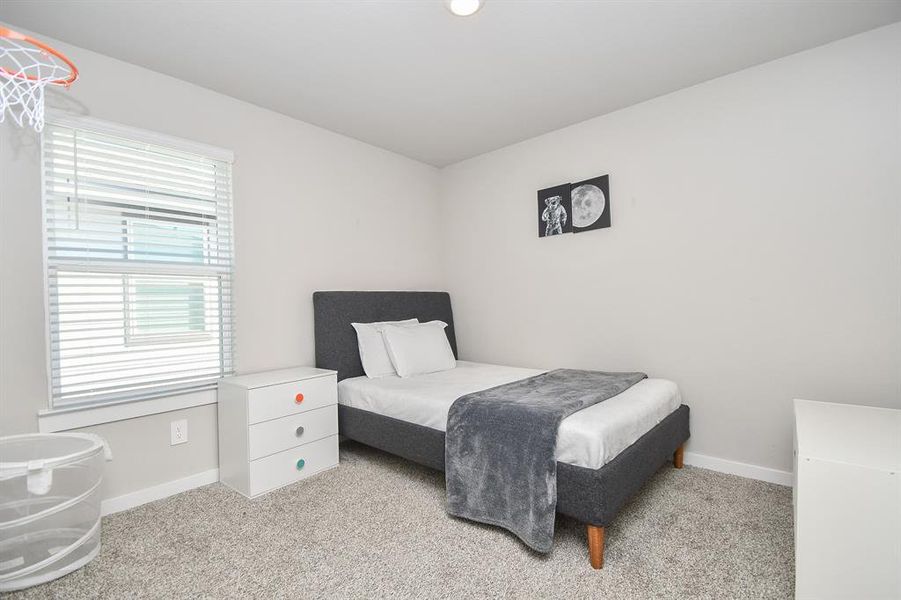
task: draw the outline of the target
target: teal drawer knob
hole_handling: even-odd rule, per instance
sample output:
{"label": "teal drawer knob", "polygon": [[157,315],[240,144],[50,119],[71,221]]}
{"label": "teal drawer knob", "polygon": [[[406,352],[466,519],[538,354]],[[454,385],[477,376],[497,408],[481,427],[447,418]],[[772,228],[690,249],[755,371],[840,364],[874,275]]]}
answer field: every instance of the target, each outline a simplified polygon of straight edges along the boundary
{"label": "teal drawer knob", "polygon": [[303,469],[303,468],[305,465],[305,460],[303,459],[299,459],[296,464],[296,469],[299,470]]}

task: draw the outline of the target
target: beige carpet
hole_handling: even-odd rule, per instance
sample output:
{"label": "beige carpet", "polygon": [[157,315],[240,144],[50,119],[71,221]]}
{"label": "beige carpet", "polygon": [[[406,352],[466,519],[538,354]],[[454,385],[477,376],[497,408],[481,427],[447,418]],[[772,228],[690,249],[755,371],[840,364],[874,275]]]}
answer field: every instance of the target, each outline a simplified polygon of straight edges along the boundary
{"label": "beige carpet", "polygon": [[438,598],[502,597],[521,598],[791,598],[793,591],[791,492],[788,488],[689,467],[680,471],[664,466],[607,530],[606,567],[598,572],[589,568],[584,526],[571,520],[558,517],[554,551],[548,556],[537,555],[504,530],[449,518],[443,511],[443,475],[353,443],[344,443],[339,468],[251,501],[217,483],[103,519],[103,551],[89,566],[52,583],[25,591],[22,598],[376,598],[399,597]]}

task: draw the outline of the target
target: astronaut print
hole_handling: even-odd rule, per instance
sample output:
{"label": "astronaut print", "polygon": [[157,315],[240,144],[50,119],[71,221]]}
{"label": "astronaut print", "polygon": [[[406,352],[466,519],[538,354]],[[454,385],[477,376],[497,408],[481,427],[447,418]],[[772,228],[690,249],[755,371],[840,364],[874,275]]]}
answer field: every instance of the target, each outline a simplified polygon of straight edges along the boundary
{"label": "astronaut print", "polygon": [[547,237],[572,232],[572,207],[569,184],[566,184],[538,191],[538,227],[539,237]]}
{"label": "astronaut print", "polygon": [[609,175],[604,175],[573,184],[569,183],[538,191],[538,237],[549,237],[567,233],[577,233],[611,227],[609,188]]}

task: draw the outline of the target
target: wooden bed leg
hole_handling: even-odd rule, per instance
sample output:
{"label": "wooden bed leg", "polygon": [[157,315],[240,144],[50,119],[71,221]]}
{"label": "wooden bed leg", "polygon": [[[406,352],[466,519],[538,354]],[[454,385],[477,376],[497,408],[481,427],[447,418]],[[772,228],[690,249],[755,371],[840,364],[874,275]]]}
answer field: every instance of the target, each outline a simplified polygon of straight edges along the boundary
{"label": "wooden bed leg", "polygon": [[587,528],[590,563],[594,569],[602,569],[604,560],[604,542],[605,528],[588,524]]}
{"label": "wooden bed leg", "polygon": [[680,445],[676,450],[674,454],[673,461],[674,467],[678,469],[683,468],[684,452],[684,445]]}

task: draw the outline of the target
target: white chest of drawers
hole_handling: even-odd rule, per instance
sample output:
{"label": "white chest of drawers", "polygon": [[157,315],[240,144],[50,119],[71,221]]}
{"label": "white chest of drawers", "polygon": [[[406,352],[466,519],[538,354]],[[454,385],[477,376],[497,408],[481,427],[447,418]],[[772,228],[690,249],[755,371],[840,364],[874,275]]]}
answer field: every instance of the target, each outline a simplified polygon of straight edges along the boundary
{"label": "white chest of drawers", "polygon": [[807,600],[846,599],[887,600],[901,598],[901,410],[800,400],[795,400],[795,484],[794,489],[796,572],[796,598]]}
{"label": "white chest of drawers", "polygon": [[299,367],[220,379],[218,391],[218,414],[220,481],[246,496],[254,497],[305,478],[338,465],[337,372],[309,367]]}

